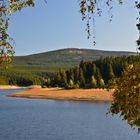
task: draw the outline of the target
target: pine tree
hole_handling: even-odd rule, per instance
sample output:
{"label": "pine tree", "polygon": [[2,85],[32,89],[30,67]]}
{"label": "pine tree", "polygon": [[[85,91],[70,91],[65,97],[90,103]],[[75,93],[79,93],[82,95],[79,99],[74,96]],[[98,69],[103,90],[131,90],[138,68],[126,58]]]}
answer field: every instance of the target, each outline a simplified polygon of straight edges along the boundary
{"label": "pine tree", "polygon": [[70,73],[70,79],[74,81],[74,73],[72,68],[71,67],[69,71]]}
{"label": "pine tree", "polygon": [[109,64],[107,65],[108,69],[108,74],[107,78],[109,78],[106,80],[110,80],[115,77],[112,66],[113,65]]}
{"label": "pine tree", "polygon": [[99,86],[100,88],[104,88],[105,84],[103,79],[100,79],[99,82]]}
{"label": "pine tree", "polygon": [[80,67],[79,72],[79,83],[81,88],[85,87],[85,80],[83,72],[83,71]]}
{"label": "pine tree", "polygon": [[100,79],[102,79],[102,74],[101,76],[100,69],[98,68],[96,68],[96,73],[95,77],[97,81],[97,84],[100,88]]}
{"label": "pine tree", "polygon": [[96,64],[93,63],[92,68],[92,75],[95,75],[96,73]]}
{"label": "pine tree", "polygon": [[93,75],[91,78],[91,84],[90,82],[91,88],[96,88],[97,86],[97,81]]}
{"label": "pine tree", "polygon": [[72,79],[70,79],[69,84],[69,88],[73,88],[74,87],[74,83]]}
{"label": "pine tree", "polygon": [[73,69],[74,77],[74,83],[77,84],[78,84],[79,76],[79,69],[80,68],[76,67]]}
{"label": "pine tree", "polygon": [[64,87],[65,87],[67,83],[67,79],[66,72],[63,70],[60,71],[61,79],[61,86]]}
{"label": "pine tree", "polygon": [[61,76],[59,71],[56,75],[56,77],[55,82],[56,86],[61,86]]}

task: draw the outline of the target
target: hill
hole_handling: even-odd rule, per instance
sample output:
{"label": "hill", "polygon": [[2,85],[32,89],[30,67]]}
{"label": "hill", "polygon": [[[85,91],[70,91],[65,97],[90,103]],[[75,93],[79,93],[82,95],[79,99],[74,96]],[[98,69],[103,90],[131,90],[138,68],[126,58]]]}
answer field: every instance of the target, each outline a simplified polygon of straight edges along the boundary
{"label": "hill", "polygon": [[[68,88],[73,86],[70,85],[75,85],[72,87],[79,87],[83,88],[84,87],[88,88],[91,87],[91,78],[97,86],[103,85],[107,86],[108,85],[108,81],[110,81],[111,77],[119,77],[124,69],[131,63],[140,61],[140,56],[138,55],[134,55],[137,53],[125,52],[116,52],[106,51],[75,49],[62,49],[64,50],[60,50],[49,52],[43,53],[30,55],[26,56],[22,56],[14,57],[13,63],[15,64],[8,67],[0,67],[0,85],[12,85],[25,86],[32,85],[55,86],[62,86]],[[104,59],[97,59],[101,57],[105,57]],[[63,70],[58,70],[59,68],[63,68]],[[102,83],[100,84],[100,80],[102,80]],[[106,57],[107,56],[114,56],[112,57]],[[124,57],[118,57],[119,56],[126,56]],[[69,84],[71,79],[71,84]],[[77,67],[73,66],[77,65]],[[79,65],[80,60],[81,62]],[[68,68],[71,67],[71,69]],[[76,83],[78,84],[73,84]]]}
{"label": "hill", "polygon": [[119,56],[127,56],[134,55],[137,53],[131,52],[113,51],[106,51],[100,50],[86,49],[68,48],[69,49],[64,49],[47,52],[36,54],[34,54],[26,56],[17,56],[13,58],[13,62],[14,66],[18,66],[23,67],[21,66],[28,67],[36,67],[40,66],[41,67],[45,67],[50,70],[54,69],[63,68],[67,68],[78,65],[81,60],[88,61],[90,60],[93,61],[100,58],[101,57],[114,56],[112,57]]}

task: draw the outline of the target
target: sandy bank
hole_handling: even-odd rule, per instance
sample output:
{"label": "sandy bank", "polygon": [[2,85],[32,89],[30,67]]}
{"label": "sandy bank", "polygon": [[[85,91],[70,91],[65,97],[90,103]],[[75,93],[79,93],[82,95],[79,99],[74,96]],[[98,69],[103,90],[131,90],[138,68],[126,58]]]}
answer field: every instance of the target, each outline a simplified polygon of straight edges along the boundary
{"label": "sandy bank", "polygon": [[41,88],[41,86],[38,86],[34,85],[36,86],[23,87],[10,85],[0,85],[0,90],[4,90],[13,89],[30,89],[37,88]]}
{"label": "sandy bank", "polygon": [[13,89],[21,89],[26,87],[13,86],[5,85],[4,85],[0,85],[0,90],[4,90]]}
{"label": "sandy bank", "polygon": [[13,97],[31,98],[46,99],[64,100],[68,100],[83,101],[104,101],[106,102],[111,101],[113,100],[112,96],[113,90],[107,91],[108,90],[98,89],[75,89],[69,90],[53,88],[43,89],[39,88],[41,89],[30,89],[26,91],[20,92],[13,94],[8,95],[8,96]]}

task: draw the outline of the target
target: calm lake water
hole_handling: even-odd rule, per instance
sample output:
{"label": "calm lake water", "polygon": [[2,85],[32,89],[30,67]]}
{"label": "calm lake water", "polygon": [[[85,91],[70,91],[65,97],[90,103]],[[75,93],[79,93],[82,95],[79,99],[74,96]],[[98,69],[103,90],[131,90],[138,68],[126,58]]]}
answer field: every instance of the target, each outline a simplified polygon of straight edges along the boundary
{"label": "calm lake water", "polygon": [[0,90],[0,140],[140,140],[140,134],[137,134],[137,130],[132,130],[127,124],[127,123],[123,121],[118,117],[113,117],[110,115],[106,115],[107,110],[111,104],[107,103],[97,103],[81,102],[55,101],[51,100],[31,99],[24,99],[8,97],[4,95],[20,91],[18,90]]}

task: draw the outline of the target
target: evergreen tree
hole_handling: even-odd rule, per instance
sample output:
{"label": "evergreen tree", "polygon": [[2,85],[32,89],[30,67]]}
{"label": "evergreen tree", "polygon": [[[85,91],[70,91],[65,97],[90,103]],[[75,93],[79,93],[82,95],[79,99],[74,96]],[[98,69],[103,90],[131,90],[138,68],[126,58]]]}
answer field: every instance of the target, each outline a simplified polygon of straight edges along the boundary
{"label": "evergreen tree", "polygon": [[64,87],[65,87],[67,83],[67,79],[66,72],[63,70],[60,71],[61,79],[61,86]]}
{"label": "evergreen tree", "polygon": [[100,79],[102,79],[101,72],[100,74],[100,69],[98,68],[96,68],[96,73],[95,77],[97,81],[97,85],[100,86]]}
{"label": "evergreen tree", "polygon": [[96,64],[94,62],[92,65],[92,75],[95,75],[96,73]]}
{"label": "evergreen tree", "polygon": [[74,73],[72,68],[71,67],[69,71],[70,73],[70,78],[73,82],[74,80]]}
{"label": "evergreen tree", "polygon": [[91,78],[91,84],[90,82],[91,88],[96,88],[97,86],[97,81],[93,75]]}
{"label": "evergreen tree", "polygon": [[74,83],[72,79],[70,79],[69,84],[69,88],[73,88],[74,87]]}
{"label": "evergreen tree", "polygon": [[59,71],[56,75],[55,82],[56,86],[61,86],[61,76]]}
{"label": "evergreen tree", "polygon": [[80,68],[76,67],[73,69],[74,77],[74,83],[77,84],[78,84],[79,76],[79,69]]}
{"label": "evergreen tree", "polygon": [[86,81],[86,83],[90,83],[91,77],[93,74],[92,75],[93,71],[93,69],[92,71],[93,66],[91,62],[89,61],[87,62],[85,62],[85,67],[86,67],[84,76]]}
{"label": "evergreen tree", "polygon": [[85,80],[83,72],[83,71],[80,67],[79,72],[79,83],[81,88],[85,87]]}
{"label": "evergreen tree", "polygon": [[99,86],[100,88],[104,88],[105,84],[103,79],[100,79],[99,82]]}
{"label": "evergreen tree", "polygon": [[66,71],[67,82],[68,84],[71,78],[70,73],[70,72],[71,71],[67,70]]}
{"label": "evergreen tree", "polygon": [[113,65],[109,64],[107,65],[108,69],[107,72],[108,70],[107,81],[110,80],[115,77],[112,66]]}
{"label": "evergreen tree", "polygon": [[80,63],[79,68],[80,66],[80,70],[81,68],[84,76],[85,78],[86,75],[86,70],[87,72],[86,66],[86,62],[83,61],[83,59]]}

